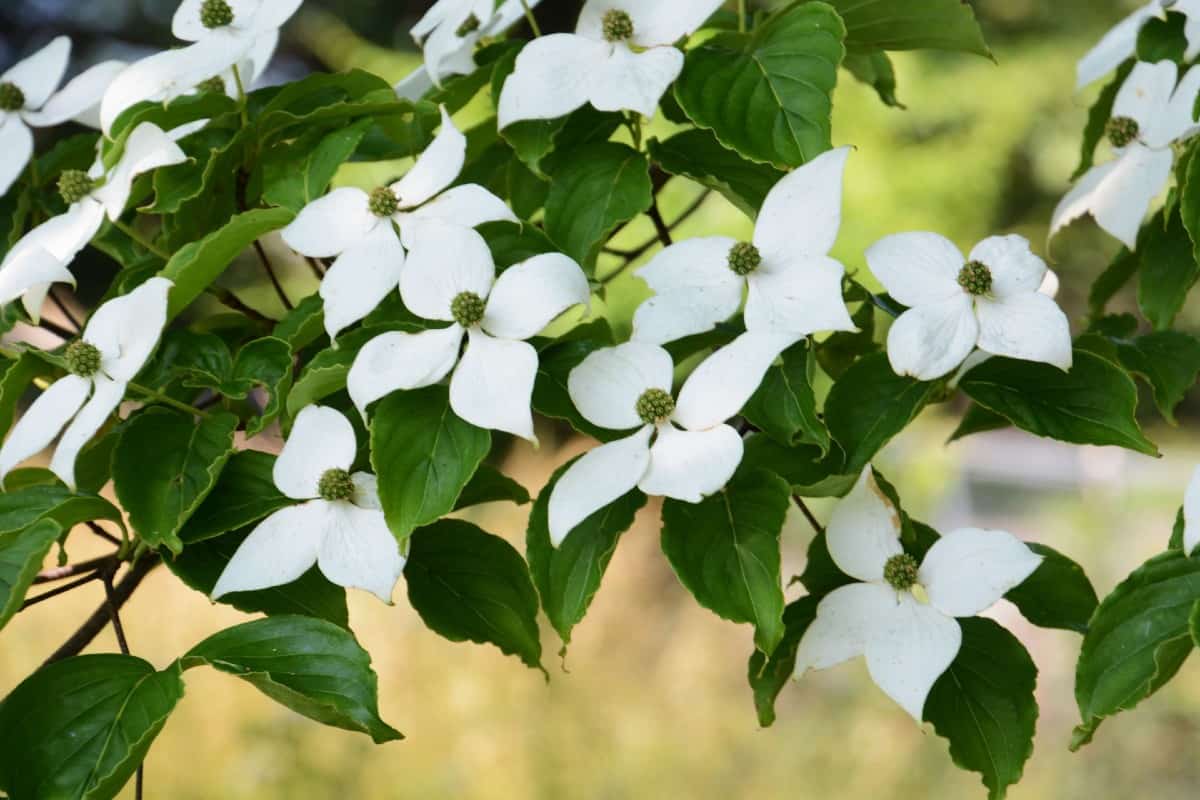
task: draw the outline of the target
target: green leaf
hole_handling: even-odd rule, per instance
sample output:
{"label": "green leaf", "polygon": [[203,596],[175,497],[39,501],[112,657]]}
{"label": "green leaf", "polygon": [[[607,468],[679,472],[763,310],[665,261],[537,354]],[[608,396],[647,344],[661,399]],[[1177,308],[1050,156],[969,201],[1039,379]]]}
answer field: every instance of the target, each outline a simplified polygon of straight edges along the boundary
{"label": "green leaf", "polygon": [[455,510],[491,502],[510,502],[520,505],[530,502],[530,495],[523,486],[491,465],[483,463],[478,468],[457,499]]}
{"label": "green leaf", "polygon": [[339,167],[353,155],[374,120],[367,118],[346,127],[327,132],[318,129],[302,135],[298,140],[279,144],[264,154],[261,163],[263,187],[262,194],[263,200],[270,204],[287,208],[295,213],[324,194]]}
{"label": "green leaf", "polygon": [[570,372],[592,351],[614,344],[612,332],[606,320],[600,319],[578,326],[559,339],[536,339],[531,342],[539,352],[539,363],[532,398],[532,408],[543,416],[565,420],[576,430],[604,442],[611,441],[627,434],[594,426],[579,413],[570,397],[567,384]]}
{"label": "green leaf", "polygon": [[299,616],[276,616],[244,623],[221,631],[193,647],[180,661],[185,670],[203,664],[244,679],[271,698],[300,714],[327,725],[368,734],[378,744],[403,738],[401,734],[379,718],[377,680],[369,655],[346,629],[322,620]]}
{"label": "green leaf", "polygon": [[551,544],[548,525],[549,499],[554,487],[573,461],[557,469],[538,497],[530,514],[526,537],[526,550],[531,574],[547,617],[563,642],[562,655],[570,643],[572,630],[583,618],[599,587],[620,536],[632,526],[636,512],[646,503],[646,496],[634,489],[588,517],[577,525],[557,548]]}
{"label": "green leaf", "polygon": [[1125,82],[1133,68],[1135,61],[1131,59],[1121,65],[1110,83],[1106,84],[1089,111],[1087,123],[1083,135],[1080,162],[1071,178],[1072,182],[1083,176],[1094,164],[1094,156],[1096,148],[1105,137],[1108,123],[1112,115],[1112,111],[1118,91]]}
{"label": "green leaf", "polygon": [[291,347],[282,339],[270,336],[251,341],[243,345],[235,358],[231,358],[223,340],[212,334],[206,334],[204,343],[194,347],[202,360],[198,363],[187,363],[187,356],[173,358],[173,367],[186,375],[183,385],[195,388],[210,388],[231,399],[245,400],[256,387],[264,388],[269,399],[261,415],[255,417],[246,424],[247,437],[256,435],[278,417],[292,382],[293,353]]}
{"label": "green leaf", "polygon": [[846,30],[838,14],[823,2],[797,3],[768,18],[750,34],[721,34],[688,52],[683,72],[676,83],[676,97],[687,115],[700,127],[712,130],[721,143],[751,160],[770,163],[782,169],[803,164],[831,147],[831,96],[845,51],[843,44]]}
{"label": "green leaf", "polygon": [[654,138],[648,142],[648,150],[653,161],[665,172],[690,179],[701,185],[719,192],[751,219],[755,219],[770,189],[786,174],[770,165],[748,161],[733,150],[723,146],[711,132],[699,129],[689,129],[660,142]]}
{"label": "green leaf", "polygon": [[547,234],[565,253],[573,258],[591,275],[594,271],[597,257],[602,244],[616,227],[649,208],[652,200],[652,189],[646,156],[623,144],[605,142],[586,146],[575,151],[571,160],[555,174],[545,205],[545,229]]}
{"label": "green leaf", "polygon": [[963,0],[923,0],[917,3],[910,0],[829,0],[845,21],[847,46],[853,50],[895,50],[938,49],[968,52],[991,58],[991,52],[987,46],[971,5]]}
{"label": "green leaf", "polygon": [[518,656],[529,668],[541,669],[541,647],[537,622],[538,597],[524,560],[508,542],[464,521],[447,519],[414,531],[405,567],[409,601],[427,627],[451,641],[495,644],[505,654]]}
{"label": "green leaf", "polygon": [[205,290],[229,265],[238,254],[261,236],[283,227],[291,221],[294,215],[290,210],[283,208],[251,210],[235,216],[223,227],[200,240],[187,245],[176,252],[160,273],[175,283],[170,293],[168,317],[173,319]]}
{"label": "green leaf", "polygon": [[216,483],[179,532],[179,539],[188,545],[246,526],[294,502],[279,491],[274,483],[272,473],[276,456],[259,451],[243,450],[231,454]]}
{"label": "green leaf", "polygon": [[323,301],[318,294],[313,294],[300,301],[274,328],[271,335],[286,342],[296,353],[311,344],[324,334]]}
{"label": "green leaf", "polygon": [[1183,28],[1187,18],[1184,14],[1167,14],[1165,20],[1154,17],[1145,20],[1138,33],[1136,49],[1137,60],[1153,63],[1163,60],[1183,61],[1189,44]]}
{"label": "green leaf", "polygon": [[52,545],[62,533],[62,527],[52,519],[43,519],[20,531],[0,536],[0,629],[20,610],[26,594]]}
{"label": "green leaf", "polygon": [[1200,240],[1200,203],[1192,197],[1193,191],[1200,192],[1200,182],[1192,191],[1190,181],[1184,191],[1182,215],[1174,214],[1164,223],[1161,213],[1152,218],[1139,235],[1138,251],[1141,262],[1137,295],[1139,307],[1146,319],[1158,330],[1169,329],[1184,304],[1191,289],[1200,275],[1197,253],[1193,246],[1193,240]]}
{"label": "green leaf", "polygon": [[1098,604],[1096,593],[1082,568],[1070,558],[1047,546],[1036,543],[1027,543],[1028,547],[1044,559],[1037,569],[1023,582],[1004,596],[1015,604],[1025,618],[1039,627],[1060,629],[1086,633],[1089,621]]}
{"label": "green leaf", "polygon": [[1092,618],[1088,632],[1084,637],[1076,670],[1075,694],[1082,721],[1075,729],[1071,746],[1073,750],[1090,742],[1097,728],[1106,717],[1132,708],[1159,689],[1174,676],[1192,650],[1193,644],[1189,631],[1189,619],[1200,596],[1200,559],[1188,558],[1178,549],[1154,557],[1135,570],[1101,601]]}
{"label": "green leaf", "polygon": [[1137,390],[1131,378],[1115,364],[1086,351],[1075,350],[1073,368],[1068,374],[1051,365],[998,357],[991,358],[967,372],[960,382],[962,390],[983,407],[1006,418],[1018,427],[1037,435],[1077,444],[1116,445],[1157,457],[1159,451],[1142,433],[1136,420]]}
{"label": "green leaf", "polygon": [[17,406],[24,394],[35,378],[47,372],[46,364],[29,352],[23,352],[13,361],[8,362],[0,380],[0,440],[7,434],[15,419]]}
{"label": "green leaf", "polygon": [[53,519],[67,532],[78,523],[95,520],[108,520],[124,526],[123,518],[120,511],[108,501],[99,496],[72,492],[60,484],[46,485],[40,484],[28,486],[19,490],[0,493],[0,536],[21,530],[41,519]]}
{"label": "green leaf", "polygon": [[748,664],[748,680],[753,691],[754,700],[760,726],[769,728],[776,720],[775,703],[778,695],[793,676],[798,645],[808,627],[815,618],[819,598],[809,595],[786,605],[783,617],[786,632],[772,655],[768,657],[757,649],[751,654]]}
{"label": "green leaf", "polygon": [[192,417],[160,407],[150,407],[130,421],[115,449],[113,476],[116,495],[129,515],[131,525],[143,542],[154,548],[165,545],[175,553],[182,551],[183,544],[178,534],[184,524],[216,484],[221,471],[234,449],[234,434],[239,424],[236,415],[221,413],[194,421]]}
{"label": "green leaf", "polygon": [[830,443],[829,433],[819,414],[812,382],[816,369],[815,352],[807,340],[803,340],[784,351],[781,365],[771,366],[759,387],[743,409],[743,415],[758,428],[785,445],[805,443],[816,444],[823,456],[828,452]]}
{"label": "green leaf", "polygon": [[764,470],[737,473],[724,490],[696,504],[669,499],[663,501],[662,547],[678,577],[702,606],[733,622],[754,624],[756,647],[770,656],[784,637],[784,601],[780,571],[780,534],[791,500],[790,486],[781,478]]}
{"label": "green leaf", "polygon": [[924,706],[924,719],[933,725],[938,735],[949,740],[951,758],[961,768],[980,773],[989,791],[989,800],[1003,800],[1009,787],[1020,780],[1026,762],[1032,753],[1038,708],[1034,694],[1038,670],[1020,641],[994,621],[986,618],[971,617],[957,620],[962,629],[962,644],[953,662],[933,686]]}
{"label": "green leaf", "polygon": [[345,389],[350,368],[362,347],[377,336],[393,330],[406,330],[412,332],[419,330],[405,323],[395,322],[386,325],[368,324],[339,336],[336,346],[332,345],[318,352],[310,358],[294,384],[287,393],[287,410],[289,418],[293,418],[306,406],[318,402],[330,395]]}
{"label": "green leaf", "polygon": [[1174,410],[1193,387],[1200,372],[1200,341],[1195,336],[1177,331],[1160,331],[1129,340],[1116,341],[1117,354],[1121,364],[1131,372],[1141,376],[1152,386],[1155,403],[1163,417],[1171,424],[1176,424]]}
{"label": "green leaf", "polygon": [[1103,315],[1108,304],[1112,299],[1132,278],[1140,266],[1138,254],[1122,248],[1112,262],[1093,283],[1089,293],[1089,311],[1092,317],[1099,317]]}
{"label": "green leaf", "polygon": [[94,654],[74,657],[48,665],[29,676],[0,704],[0,783],[12,800],[106,800],[115,797],[137,768],[185,690],[177,664],[159,673],[145,660],[120,654]]}
{"label": "green leaf", "polygon": [[830,434],[841,446],[846,455],[843,473],[857,474],[891,438],[904,429],[938,393],[939,384],[935,382],[920,382],[893,372],[886,353],[876,353],[859,359],[835,382],[825,402],[826,422]]}
{"label": "green leaf", "polygon": [[881,101],[886,105],[900,109],[906,108],[896,97],[897,82],[893,65],[888,55],[882,51],[869,51],[865,52],[848,52],[842,65],[857,79],[875,89]]}
{"label": "green leaf", "polygon": [[790,484],[794,492],[804,497],[828,497],[841,496],[848,492],[858,478],[858,473],[846,473],[844,469],[845,459],[840,447],[832,442],[830,452],[823,456],[820,449],[814,445],[786,446],[763,434],[755,434],[746,439],[742,463],[744,467],[755,466],[770,470],[781,477]]}
{"label": "green leaf", "polygon": [[972,402],[968,407],[958,425],[946,442],[952,442],[974,434],[1003,429],[1009,427],[1011,423],[1006,418],[987,409]]}
{"label": "green leaf", "polygon": [[402,545],[416,528],[433,522],[453,510],[460,495],[491,446],[491,432],[473,426],[457,417],[450,407],[448,387],[432,386],[418,390],[394,393],[376,404],[370,429],[371,461],[379,482],[380,500],[391,531]]}
{"label": "green leaf", "polygon": [[482,224],[476,229],[488,245],[498,270],[503,270],[515,264],[544,253],[556,252],[556,247],[542,231],[535,226],[504,221],[496,221]]}

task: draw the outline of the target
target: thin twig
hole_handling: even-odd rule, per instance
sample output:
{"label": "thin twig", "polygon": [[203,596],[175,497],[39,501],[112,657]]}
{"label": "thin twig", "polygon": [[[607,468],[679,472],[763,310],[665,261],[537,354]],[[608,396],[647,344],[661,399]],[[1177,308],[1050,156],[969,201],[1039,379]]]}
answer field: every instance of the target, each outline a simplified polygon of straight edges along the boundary
{"label": "thin twig", "polygon": [[653,223],[659,240],[666,247],[672,246],[673,242],[669,226],[665,222],[659,209],[656,196],[654,197],[647,214]]}
{"label": "thin twig", "polygon": [[72,331],[43,317],[38,321],[38,326],[65,341],[69,341],[77,336],[77,332]]}
{"label": "thin twig", "polygon": [[256,239],[253,244],[260,260],[273,286],[276,293],[284,307],[289,311],[293,310],[294,306],[287,296],[273,268],[261,243]]}
{"label": "thin twig", "polygon": [[21,606],[22,610],[29,607],[67,592],[91,582],[102,576],[102,571],[96,570],[87,575],[69,583],[61,585],[31,598],[26,599]]}
{"label": "thin twig", "polygon": [[823,533],[823,528],[812,512],[807,506],[802,498],[798,495],[793,495],[793,500],[806,518],[817,534]]}
{"label": "thin twig", "polygon": [[121,652],[126,655],[130,655],[130,650],[123,626],[120,619],[117,606],[114,601],[113,577],[116,569],[110,569],[103,572],[103,580],[105,588],[106,601],[110,618]]}
{"label": "thin twig", "polygon": [[305,256],[305,259],[317,279],[322,280],[325,274],[325,268],[314,257]]}
{"label": "thin twig", "polygon": [[160,557],[151,553],[134,563],[131,568],[114,586],[111,598],[95,610],[66,642],[47,658],[43,666],[77,655],[92,642],[108,623],[110,618],[109,608],[110,604],[119,610],[149,573],[162,562]]}
{"label": "thin twig", "polygon": [[212,286],[205,290],[220,302],[225,305],[253,319],[274,324],[274,320],[249,306],[242,301],[232,292],[221,287]]}
{"label": "thin twig", "polygon": [[130,381],[126,386],[131,390],[137,392],[145,397],[171,407],[177,410],[196,416],[207,417],[207,412],[190,405],[181,402],[150,388]]}
{"label": "thin twig", "polygon": [[94,534],[117,546],[122,546],[122,541],[106,531],[94,522],[89,521],[85,523]]}
{"label": "thin twig", "polygon": [[68,307],[56,293],[52,286],[48,291],[48,296],[61,313],[74,328],[76,332],[82,331],[82,327],[81,323],[73,314]]}
{"label": "thin twig", "polygon": [[[95,570],[108,565],[115,565],[118,559],[117,553],[112,554],[58,567],[43,570],[36,575],[33,582],[39,584],[61,580]],[[120,544],[114,538],[114,544]]]}
{"label": "thin twig", "polygon": [[[610,283],[626,271],[642,255],[660,242],[660,238],[656,235],[631,250],[621,250],[605,248],[604,253],[624,258],[626,263],[599,281],[602,286]],[[697,212],[711,193],[706,189],[702,194],[695,199],[668,227],[673,230]]]}

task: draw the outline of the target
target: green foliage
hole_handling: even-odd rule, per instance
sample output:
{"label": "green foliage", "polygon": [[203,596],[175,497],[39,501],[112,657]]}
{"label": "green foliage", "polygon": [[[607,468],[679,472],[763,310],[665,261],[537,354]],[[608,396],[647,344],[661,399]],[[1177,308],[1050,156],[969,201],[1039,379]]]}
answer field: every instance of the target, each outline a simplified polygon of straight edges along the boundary
{"label": "green foliage", "polygon": [[723,146],[711,132],[692,128],[676,134],[662,141],[652,140],[648,143],[648,151],[654,163],[666,173],[687,178],[720,193],[749,217],[754,218],[770,190],[785,173],[768,164],[762,164],[747,160],[733,150]]}
{"label": "green foliage", "polygon": [[228,459],[217,481],[204,500],[193,512],[179,533],[180,540],[188,544],[205,540],[250,524],[293,502],[281,493],[274,484],[272,474],[275,458],[268,454],[251,450],[243,450],[232,454]]}
{"label": "green foliage", "polygon": [[0,629],[20,610],[25,596],[51,547],[62,535],[62,527],[52,519],[42,519],[23,529],[0,536]]}
{"label": "green foliage", "polygon": [[823,456],[829,452],[830,436],[819,414],[813,385],[816,369],[815,351],[807,341],[802,341],[784,352],[781,364],[772,367],[765,376],[759,388],[743,410],[744,416],[767,434],[786,445],[807,443],[816,445]]}
{"label": "green foliage", "polygon": [[777,697],[794,673],[797,648],[804,633],[815,618],[819,598],[810,595],[788,604],[784,611],[783,618],[785,629],[783,637],[770,657],[756,649],[751,655],[748,662],[748,680],[753,691],[754,701],[759,722],[762,727],[770,727],[776,719],[775,704]]}
{"label": "green foliage", "polygon": [[985,42],[971,4],[960,0],[925,0],[919,4],[903,0],[828,0],[845,21],[847,46],[852,50],[874,49],[891,50],[932,49],[957,50],[989,57],[991,53]]}

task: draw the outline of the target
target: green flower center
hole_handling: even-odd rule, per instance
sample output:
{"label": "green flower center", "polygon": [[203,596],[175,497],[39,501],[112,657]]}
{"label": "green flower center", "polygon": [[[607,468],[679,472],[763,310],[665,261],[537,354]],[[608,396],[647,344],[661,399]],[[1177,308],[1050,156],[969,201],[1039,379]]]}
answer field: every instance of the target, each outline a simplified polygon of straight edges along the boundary
{"label": "green flower center", "polygon": [[971,261],[964,265],[960,271],[956,281],[967,293],[976,296],[984,295],[991,291],[993,281],[990,269],[980,261]]}
{"label": "green flower center", "polygon": [[675,401],[669,393],[661,389],[653,388],[645,391],[638,399],[636,405],[636,410],[639,417],[645,424],[657,424],[669,419],[675,408]]}
{"label": "green flower center", "polygon": [[220,75],[212,77],[197,84],[196,88],[199,93],[203,93],[226,94],[226,85],[224,80]]}
{"label": "green flower center", "polygon": [[892,557],[885,564],[883,573],[885,581],[894,588],[899,591],[907,590],[917,583],[919,566],[916,560],[906,552]]}
{"label": "green flower center", "polygon": [[753,244],[746,242],[738,242],[732,246],[728,254],[728,268],[739,276],[745,276],[755,271],[760,265],[762,260],[760,252]]}
{"label": "green flower center", "polygon": [[604,38],[610,42],[618,42],[630,39],[634,33],[633,21],[627,12],[616,9],[611,9],[604,14],[602,21],[602,30]]}
{"label": "green flower center", "polygon": [[66,170],[61,173],[57,183],[57,187],[64,202],[70,205],[80,201],[92,191],[95,185],[94,180],[85,172],[81,170]]}
{"label": "green flower center", "polygon": [[486,302],[478,295],[470,291],[459,293],[453,300],[451,306],[451,313],[454,320],[465,328],[469,328],[479,323],[483,318],[485,312]]}
{"label": "green flower center", "polygon": [[65,354],[68,370],[75,375],[89,379],[99,371],[101,364],[101,354],[97,347],[83,340],[76,340],[67,347]]}
{"label": "green flower center", "polygon": [[381,186],[371,191],[369,195],[369,208],[372,214],[382,218],[391,216],[398,210],[399,201],[395,193],[387,186]]}
{"label": "green flower center", "polygon": [[350,473],[346,470],[338,468],[327,469],[321,476],[318,485],[318,493],[321,498],[327,501],[340,501],[349,500],[354,496],[355,486]]}
{"label": "green flower center", "polygon": [[1110,119],[1106,127],[1106,134],[1111,144],[1117,148],[1123,148],[1135,141],[1139,134],[1140,128],[1136,120],[1122,116]]}
{"label": "green flower center", "polygon": [[23,92],[16,84],[9,82],[0,83],[0,110],[7,111],[14,111],[22,109],[25,104],[25,97]]}
{"label": "green flower center", "polygon": [[456,36],[460,38],[464,37],[480,28],[481,23],[477,16],[473,13],[456,29]]}
{"label": "green flower center", "polygon": [[200,11],[200,21],[207,28],[212,29],[229,25],[233,22],[234,16],[232,9],[226,0],[203,0]]}

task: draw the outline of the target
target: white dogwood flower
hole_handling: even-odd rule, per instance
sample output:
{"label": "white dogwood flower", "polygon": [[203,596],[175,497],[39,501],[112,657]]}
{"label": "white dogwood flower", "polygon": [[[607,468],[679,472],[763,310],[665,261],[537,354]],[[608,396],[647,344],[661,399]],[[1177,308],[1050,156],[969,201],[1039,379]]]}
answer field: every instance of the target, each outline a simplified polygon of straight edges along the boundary
{"label": "white dogwood flower", "polygon": [[1195,134],[1200,128],[1192,118],[1193,106],[1200,88],[1200,67],[1191,68],[1176,85],[1177,68],[1174,62],[1162,61],[1155,64],[1139,63],[1117,93],[1107,131],[1109,140],[1115,149],[1116,159],[1093,167],[1085,173],[1058,205],[1052,217],[1050,236],[1080,217],[1090,213],[1100,227],[1132,250],[1136,249],[1138,232],[1153,200],[1168,186],[1174,159],[1172,144]]}
{"label": "white dogwood flower", "polygon": [[28,163],[33,153],[33,137],[31,127],[50,127],[71,120],[96,127],[96,111],[101,96],[118,71],[124,67],[122,62],[110,61],[97,64],[77,76],[56,92],[68,66],[71,44],[69,37],[59,36],[38,51],[12,66],[0,76],[0,195],[6,193]]}
{"label": "white dogwood flower", "polygon": [[[459,417],[479,427],[505,431],[535,442],[530,401],[538,366],[537,351],[526,341],[572,306],[589,303],[590,289],[584,273],[574,261],[558,252],[538,255],[508,268],[497,279],[493,259],[483,238],[473,229],[443,225],[426,227],[423,246],[413,251],[400,279],[400,294],[407,308],[422,319],[452,322],[448,327],[415,333],[389,332],[372,339],[359,351],[346,380],[350,396],[365,418],[367,405],[393,392],[433,385],[455,370],[450,382],[450,405]],[[468,338],[466,350],[459,359],[463,336]]]}
{"label": "white dogwood flower", "polygon": [[[416,258],[422,249],[439,247],[440,236],[425,237],[423,230],[452,226],[467,230],[488,221],[518,221],[502,200],[478,184],[466,184],[447,189],[457,177],[465,162],[466,140],[442,108],[442,125],[436,138],[398,182],[369,191],[351,187],[340,188],[311,203],[281,233],[286,244],[309,257],[337,257],[321,284],[326,329],[331,338],[372,311],[400,282],[406,258]],[[440,254],[426,251],[424,258],[435,258]]]}
{"label": "white dogwood flower", "polygon": [[1142,28],[1152,18],[1165,18],[1167,11],[1183,14],[1185,18],[1184,31],[1187,44],[1184,60],[1190,62],[1200,55],[1200,0],[1151,0],[1147,4],[1136,10],[1111,29],[1077,64],[1077,89],[1081,89],[1111,72],[1128,59],[1136,55],[1137,41]]}
{"label": "white dogwood flower", "polygon": [[671,393],[674,366],[670,355],[659,345],[634,341],[592,352],[568,376],[568,391],[575,406],[590,423],[612,430],[636,429],[632,435],[598,446],[581,457],[557,481],[548,504],[550,541],[557,547],[579,523],[636,487],[647,494],[696,503],[723,488],[740,464],[743,453],[742,437],[725,421],[737,414],[759,385],[768,367],[793,340],[793,336],[747,332],[703,361],[687,379],[675,399]]}
{"label": "white dogwood flower", "polygon": [[887,236],[867,250],[866,257],[871,271],[897,301],[909,307],[891,326],[887,342],[888,356],[895,373],[929,381],[950,373],[964,361],[975,347],[990,354],[1043,362],[1068,370],[1072,363],[1072,345],[1068,320],[1054,300],[1039,291],[1047,272],[1045,262],[1031,251],[1028,241],[1017,235],[991,237],[978,244],[966,259],[952,242],[936,233],[907,233]]}
{"label": "white dogwood flower", "polygon": [[799,679],[808,669],[824,669],[864,655],[873,681],[919,723],[929,690],[958,654],[963,633],[955,617],[971,617],[989,608],[1036,570],[1042,559],[1010,533],[972,528],[956,529],[937,540],[921,561],[904,552],[900,539],[901,523],[897,510],[880,489],[869,465],[849,494],[835,508],[826,530],[828,552],[840,570],[858,581],[833,590],[819,602],[816,617],[802,637],[796,653],[795,676]]}
{"label": "white dogwood flower", "polygon": [[542,0],[505,0],[497,5],[496,0],[438,0],[409,32],[423,52],[424,63],[395,86],[398,96],[412,100],[420,99],[429,90],[451,76],[472,73],[476,68],[473,51],[482,39],[503,33],[524,17],[526,4],[532,11]]}
{"label": "white dogwood flower", "polygon": [[665,248],[636,273],[657,293],[638,307],[634,319],[634,339],[660,344],[692,334],[708,331],[737,311],[748,286],[744,320],[748,330],[789,333],[798,338],[819,331],[855,331],[842,297],[843,264],[827,256],[836,239],[840,225],[843,175],[850,148],[845,147],[825,153],[782,178],[768,193],[758,217],[751,242],[739,242],[727,237],[693,238]]}
{"label": "white dogwood flower", "polygon": [[518,121],[559,118],[589,103],[601,111],[631,110],[651,118],[664,92],[681,72],[685,56],[673,44],[693,32],[722,5],[719,0],[587,0],[581,12],[574,34],[560,33],[540,37],[525,45],[516,60],[515,69],[503,85],[498,108],[498,125],[502,129]]}
{"label": "white dogwood flower", "polygon": [[154,169],[186,161],[187,157],[171,136],[152,123],[141,123],[130,133],[119,161],[107,172],[99,158],[88,172],[68,170],[59,177],[58,188],[69,209],[30,230],[9,252],[0,266],[0,306],[20,297],[30,317],[37,321],[47,290],[54,282],[76,283],[68,266],[99,230],[106,216],[116,222],[124,211],[136,176]]}
{"label": "white dogwood flower", "polygon": [[65,428],[49,467],[64,483],[74,488],[75,457],[121,403],[128,382],[136,376],[157,346],[166,320],[168,293],[173,284],[167,278],[153,277],[129,293],[106,302],[93,313],[79,339],[67,346],[64,355],[70,374],[56,381],[41,394],[13,427],[10,436],[0,449],[0,481],[19,463],[42,450]]}
{"label": "white dogwood flower", "polygon": [[393,588],[404,568],[405,558],[388,528],[380,505],[375,475],[363,472],[350,473],[357,452],[356,437],[350,422],[335,409],[309,405],[301,411],[272,469],[275,486],[287,497],[304,502],[277,510],[257,525],[253,532],[241,543],[219,577],[211,595],[214,600],[232,592],[259,590],[296,581],[315,564],[328,580],[342,587],[365,589],[390,605]]}

